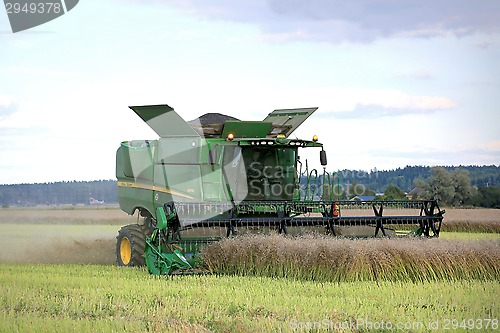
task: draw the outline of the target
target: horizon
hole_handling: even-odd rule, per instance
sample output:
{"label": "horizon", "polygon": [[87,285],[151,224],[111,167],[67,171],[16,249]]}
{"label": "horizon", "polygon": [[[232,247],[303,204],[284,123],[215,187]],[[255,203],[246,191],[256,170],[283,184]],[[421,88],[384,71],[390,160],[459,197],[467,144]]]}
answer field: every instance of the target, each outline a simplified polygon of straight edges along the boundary
{"label": "horizon", "polygon": [[[495,167],[499,168],[500,165],[491,164],[489,165],[436,165],[432,166],[422,165],[407,165],[403,167],[399,167],[392,169],[381,169],[375,168],[370,170],[354,169],[344,169],[333,171],[327,171],[331,173],[336,173],[344,171],[355,172],[364,172],[369,174],[373,173],[384,172],[391,172],[396,171],[400,168],[402,170],[406,168],[417,167],[429,168],[438,167],[451,168],[455,169],[460,168],[475,167],[479,168],[484,167]],[[47,182],[18,183],[0,183],[0,186],[19,185],[34,185],[53,184],[60,183],[83,182],[89,182],[112,181],[118,181],[114,178],[112,179],[104,179],[82,180],[76,180],[78,179],[70,180],[63,180]]]}

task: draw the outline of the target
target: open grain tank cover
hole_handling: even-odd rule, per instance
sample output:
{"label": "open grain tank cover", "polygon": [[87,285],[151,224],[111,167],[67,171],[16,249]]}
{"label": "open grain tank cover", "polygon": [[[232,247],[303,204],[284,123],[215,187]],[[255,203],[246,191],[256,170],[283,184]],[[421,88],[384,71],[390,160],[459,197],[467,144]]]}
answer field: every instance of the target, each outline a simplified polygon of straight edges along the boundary
{"label": "open grain tank cover", "polygon": [[161,137],[199,137],[200,135],[181,117],[168,105],[164,104],[165,105],[156,105],[134,106],[129,107]]}
{"label": "open grain tank cover", "polygon": [[319,108],[317,107],[312,107],[310,108],[282,109],[275,110],[268,115],[263,121],[272,123],[272,129],[268,136],[269,137],[275,137],[278,135],[284,135],[287,137],[297,128],[313,113]]}

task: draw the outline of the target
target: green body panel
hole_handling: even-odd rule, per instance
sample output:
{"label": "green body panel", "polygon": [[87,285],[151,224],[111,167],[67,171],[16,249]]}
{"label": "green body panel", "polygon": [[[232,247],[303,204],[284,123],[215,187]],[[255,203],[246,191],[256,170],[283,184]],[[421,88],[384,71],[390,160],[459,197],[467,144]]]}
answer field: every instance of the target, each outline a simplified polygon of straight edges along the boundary
{"label": "green body panel", "polygon": [[171,138],[160,138],[158,144],[158,153],[155,157],[155,162],[167,164],[200,164],[200,141],[202,140],[198,137],[173,137]]}
{"label": "green body panel", "polygon": [[155,142],[151,143],[151,147],[141,146],[146,141],[135,141],[131,142],[124,142],[118,149],[116,155],[116,175],[118,182],[117,196],[120,207],[123,211],[131,215],[135,212],[136,209],[141,209],[149,212],[153,212],[155,208],[153,201],[154,194],[152,190],[154,186],[153,177],[153,163],[150,157],[154,155],[154,148]]}
{"label": "green body panel", "polygon": [[119,200],[119,205],[122,210],[130,215],[134,214],[137,209],[143,210],[149,212],[154,212],[155,207],[154,202],[154,195],[152,190],[146,189],[128,187],[120,186],[119,184],[117,192]]}
{"label": "green body panel", "polygon": [[222,138],[227,138],[228,134],[232,133],[235,137],[242,138],[264,138],[270,132],[272,124],[271,122],[251,121],[225,121],[224,128],[222,134]]}
{"label": "green body panel", "polygon": [[153,158],[157,145],[157,141],[150,142],[143,140],[135,140],[128,142],[122,142],[123,149],[121,151],[123,159],[123,173],[125,177],[141,179],[148,181],[153,181]]}

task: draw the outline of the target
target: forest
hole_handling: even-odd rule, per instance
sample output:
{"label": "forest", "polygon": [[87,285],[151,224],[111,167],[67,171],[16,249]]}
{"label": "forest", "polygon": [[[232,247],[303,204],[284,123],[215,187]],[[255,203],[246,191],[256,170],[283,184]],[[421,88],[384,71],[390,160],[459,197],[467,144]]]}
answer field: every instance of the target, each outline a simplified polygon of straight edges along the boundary
{"label": "forest", "polygon": [[[415,179],[427,179],[431,174],[432,167],[428,166],[405,166],[407,167],[390,170],[377,170],[376,168],[368,172],[359,170],[341,170],[336,172],[339,177],[342,184],[356,183],[360,183],[377,193],[381,193],[385,191],[386,187],[391,183],[406,192],[409,192],[417,186],[414,183]],[[500,166],[492,165],[487,166],[443,166],[444,170],[451,171],[457,169],[466,170],[469,174],[471,185],[477,187],[500,187]]]}

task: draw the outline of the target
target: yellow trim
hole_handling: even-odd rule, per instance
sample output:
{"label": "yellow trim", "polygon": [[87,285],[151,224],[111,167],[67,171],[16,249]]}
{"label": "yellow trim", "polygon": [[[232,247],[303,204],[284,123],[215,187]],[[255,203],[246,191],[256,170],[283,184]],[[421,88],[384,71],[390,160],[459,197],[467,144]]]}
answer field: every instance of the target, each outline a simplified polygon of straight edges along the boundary
{"label": "yellow trim", "polygon": [[124,182],[120,181],[116,184],[120,187],[125,187],[143,189],[155,191],[174,195],[190,199],[194,199],[193,197],[189,196],[177,191],[169,189],[169,188],[150,185],[143,184],[139,184],[134,182]]}

